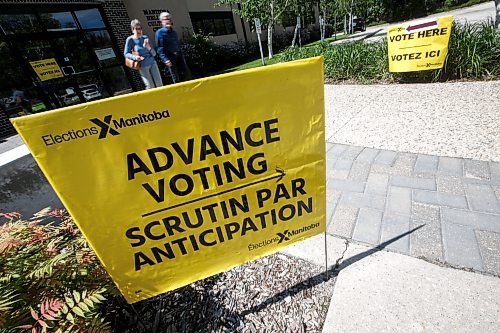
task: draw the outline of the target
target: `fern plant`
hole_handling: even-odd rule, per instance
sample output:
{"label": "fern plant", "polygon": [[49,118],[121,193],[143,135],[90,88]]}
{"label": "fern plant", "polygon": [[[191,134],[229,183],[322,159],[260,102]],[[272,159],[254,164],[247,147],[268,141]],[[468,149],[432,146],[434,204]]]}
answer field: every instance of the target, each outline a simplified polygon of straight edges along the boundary
{"label": "fern plant", "polygon": [[0,332],[17,332],[28,331],[33,333],[54,332],[109,332],[111,329],[102,306],[105,301],[119,293],[98,261],[94,253],[65,211],[44,209],[29,220],[22,220],[19,213],[0,213],[0,217],[7,221],[0,227]]}

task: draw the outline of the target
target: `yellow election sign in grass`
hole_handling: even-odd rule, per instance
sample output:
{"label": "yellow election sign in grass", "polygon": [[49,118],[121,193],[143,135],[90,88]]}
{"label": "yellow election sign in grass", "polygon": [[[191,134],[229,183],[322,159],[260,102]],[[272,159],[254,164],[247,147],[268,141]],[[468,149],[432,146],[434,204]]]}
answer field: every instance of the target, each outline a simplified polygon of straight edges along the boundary
{"label": "yellow election sign in grass", "polygon": [[136,302],[185,285],[278,250],[293,243],[325,231],[325,159],[323,72],[323,58],[312,58],[303,60],[207,78],[14,119],[12,121],[44,173],[116,284],[129,302]]}
{"label": "yellow election sign in grass", "polygon": [[408,72],[442,68],[446,57],[452,25],[452,16],[447,16],[420,22],[415,22],[389,27],[387,35],[389,66],[389,72]]}

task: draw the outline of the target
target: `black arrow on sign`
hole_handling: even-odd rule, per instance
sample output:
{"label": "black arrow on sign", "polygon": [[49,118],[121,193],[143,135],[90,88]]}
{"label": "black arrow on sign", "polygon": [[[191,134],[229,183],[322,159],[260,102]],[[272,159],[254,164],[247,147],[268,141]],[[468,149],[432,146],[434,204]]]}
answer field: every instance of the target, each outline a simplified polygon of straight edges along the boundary
{"label": "black arrow on sign", "polygon": [[182,203],[143,214],[142,216],[143,218],[165,211],[179,207],[196,202],[210,198],[216,196],[221,195],[237,190],[251,186],[271,180],[276,179],[276,183],[282,180],[286,173],[282,168],[276,167],[275,172],[276,170],[277,174],[273,176],[256,181],[223,191],[195,199]]}

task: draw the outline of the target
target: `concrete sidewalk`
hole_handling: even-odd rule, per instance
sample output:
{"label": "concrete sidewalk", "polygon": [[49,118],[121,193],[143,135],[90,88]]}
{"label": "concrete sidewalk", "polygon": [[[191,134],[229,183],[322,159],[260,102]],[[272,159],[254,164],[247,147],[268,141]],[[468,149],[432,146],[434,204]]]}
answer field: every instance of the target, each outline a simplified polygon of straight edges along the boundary
{"label": "concrete sidewalk", "polygon": [[[500,126],[500,98],[498,91],[500,81],[417,85],[365,86],[325,86],[327,150],[327,199],[329,267],[335,267],[336,284],[323,332],[500,332]],[[288,249],[287,253],[324,265],[324,234]]]}
{"label": "concrete sidewalk", "polygon": [[[327,235],[329,276],[336,278],[335,286],[327,316],[323,328],[323,333],[338,332],[498,332],[500,328],[500,278],[429,263],[423,260],[341,239],[335,236]],[[287,248],[283,252],[312,262],[318,265],[325,265],[324,246],[324,235],[319,235]],[[387,243],[397,241],[396,237]]]}
{"label": "concrete sidewalk", "polygon": [[326,138],[328,142],[402,152],[500,162],[500,94],[500,81],[483,81],[477,82],[434,83],[428,84],[356,85],[325,85],[325,112]]}

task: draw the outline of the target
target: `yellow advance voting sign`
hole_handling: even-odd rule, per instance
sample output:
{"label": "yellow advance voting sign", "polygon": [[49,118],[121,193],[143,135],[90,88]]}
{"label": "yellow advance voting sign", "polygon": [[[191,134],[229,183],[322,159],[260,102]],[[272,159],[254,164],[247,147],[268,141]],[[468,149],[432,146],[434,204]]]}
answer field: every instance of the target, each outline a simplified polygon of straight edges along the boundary
{"label": "yellow advance voting sign", "polygon": [[426,70],[442,68],[446,57],[452,25],[452,16],[447,16],[420,22],[413,22],[396,26],[392,26],[388,28],[387,38],[388,46],[389,72],[406,72]]}
{"label": "yellow advance voting sign", "polygon": [[51,184],[112,278],[128,301],[133,303],[185,285],[278,250],[295,242],[325,231],[325,156],[323,72],[323,58],[312,58],[303,60],[207,78],[14,119],[13,123]]}

